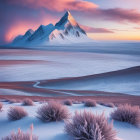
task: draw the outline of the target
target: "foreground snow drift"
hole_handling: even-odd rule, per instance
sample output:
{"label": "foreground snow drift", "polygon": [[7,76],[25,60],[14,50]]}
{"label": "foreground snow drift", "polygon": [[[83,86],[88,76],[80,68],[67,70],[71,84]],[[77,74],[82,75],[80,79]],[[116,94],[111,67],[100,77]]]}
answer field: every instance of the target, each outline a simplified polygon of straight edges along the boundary
{"label": "foreground snow drift", "polygon": [[[4,106],[3,105],[3,110],[4,111],[0,112],[0,138],[7,135],[13,131],[17,131],[18,128],[21,128],[26,133],[29,128],[29,127],[33,122],[34,126],[34,130],[33,133],[38,136],[39,136],[39,140],[67,140],[70,138],[64,132],[64,123],[63,121],[59,122],[44,123],[38,119],[36,117],[37,114],[36,113],[37,109],[42,105],[42,103],[36,102],[34,106],[22,106],[22,104],[20,103],[8,104],[7,102],[3,102]],[[134,139],[135,140],[139,140],[140,134],[140,129],[133,126],[129,124],[116,121],[114,121],[114,129],[117,130],[117,136],[123,140],[130,140]],[[84,104],[73,104],[72,106],[68,106],[69,111],[74,115],[75,110],[80,111],[85,111],[83,110],[94,112],[92,113],[102,114],[104,111],[105,116],[108,117],[110,116],[110,113],[115,109],[107,107],[99,105],[98,105],[95,107],[85,107]],[[7,117],[7,110],[8,110],[10,106],[21,106],[28,112],[29,116],[17,121],[9,121]]]}

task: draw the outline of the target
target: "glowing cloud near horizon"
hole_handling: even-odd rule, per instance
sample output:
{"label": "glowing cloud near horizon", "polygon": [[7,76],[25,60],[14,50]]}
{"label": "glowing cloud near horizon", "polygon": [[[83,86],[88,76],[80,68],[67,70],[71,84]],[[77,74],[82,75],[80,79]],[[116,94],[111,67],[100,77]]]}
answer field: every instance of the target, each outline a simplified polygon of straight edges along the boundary
{"label": "glowing cloud near horizon", "polygon": [[[90,36],[95,39],[102,40],[118,39],[119,40],[123,39],[130,40],[136,40],[140,39],[140,29],[139,31],[140,25],[140,10],[138,7],[139,0],[134,0],[132,5],[132,0],[125,0],[127,1],[121,0],[109,0],[109,6],[107,6],[106,0],[99,1],[97,0],[93,1],[89,0],[19,0],[2,0],[0,3],[0,15],[1,19],[0,26],[0,44],[11,42],[17,35],[21,34],[23,35],[27,30],[31,28],[31,29],[36,30],[41,24],[46,25],[50,23],[56,23],[64,14],[66,10],[71,10],[72,14],[76,20],[80,25],[82,24],[86,25],[84,28]],[[119,29],[120,27],[120,31],[112,30],[113,29]],[[116,8],[115,3],[116,3],[118,8]]]}

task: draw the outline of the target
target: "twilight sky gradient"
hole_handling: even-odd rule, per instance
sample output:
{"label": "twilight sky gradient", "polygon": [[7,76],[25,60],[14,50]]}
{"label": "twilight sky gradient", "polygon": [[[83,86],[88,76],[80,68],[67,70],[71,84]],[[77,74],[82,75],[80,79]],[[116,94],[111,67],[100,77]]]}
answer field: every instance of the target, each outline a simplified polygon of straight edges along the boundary
{"label": "twilight sky gradient", "polygon": [[54,24],[62,17],[66,10],[69,10],[80,25],[85,29],[88,34],[88,36],[96,40],[140,40],[140,0],[0,0],[0,45],[10,42],[16,36],[20,34],[24,34],[30,27],[34,30],[37,29],[40,24],[46,25],[50,23]]}

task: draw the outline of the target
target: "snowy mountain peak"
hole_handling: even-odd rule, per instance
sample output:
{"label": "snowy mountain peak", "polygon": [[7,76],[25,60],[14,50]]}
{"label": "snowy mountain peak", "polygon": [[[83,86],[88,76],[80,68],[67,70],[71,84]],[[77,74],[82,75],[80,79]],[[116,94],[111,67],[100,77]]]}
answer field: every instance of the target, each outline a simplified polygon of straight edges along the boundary
{"label": "snowy mountain peak", "polygon": [[69,11],[66,12],[66,13],[68,21],[74,26],[77,26],[78,25],[76,21],[73,17]]}
{"label": "snowy mountain peak", "polygon": [[71,16],[71,15],[70,11],[66,11],[65,15],[66,14],[67,14]]}
{"label": "snowy mountain peak", "polygon": [[73,26],[77,26],[78,25],[76,21],[73,17],[69,11],[68,10],[60,20],[58,23],[57,22],[55,26],[58,27],[64,27],[66,23],[67,24],[68,23],[72,25]]}
{"label": "snowy mountain peak", "polygon": [[23,35],[26,36],[30,36],[35,32],[31,29],[30,29]]}
{"label": "snowy mountain peak", "polygon": [[34,31],[30,29],[22,36],[19,36],[14,39],[13,44],[14,45],[45,45],[49,43],[53,43],[55,42],[56,44],[61,43],[71,43],[86,42],[91,41],[87,36],[85,31],[80,27],[72,15],[68,10],[64,15],[60,20],[60,21],[55,24],[55,27],[53,24],[49,24],[45,26],[46,25],[40,25],[38,29]]}
{"label": "snowy mountain peak", "polygon": [[53,24],[51,24],[44,26],[45,25],[40,25],[38,29],[33,33],[35,34],[31,34],[33,35],[29,37],[28,40],[29,41],[31,41],[36,40],[34,41],[39,40],[43,40],[44,39],[48,40],[49,38],[48,37],[54,29],[55,28]]}

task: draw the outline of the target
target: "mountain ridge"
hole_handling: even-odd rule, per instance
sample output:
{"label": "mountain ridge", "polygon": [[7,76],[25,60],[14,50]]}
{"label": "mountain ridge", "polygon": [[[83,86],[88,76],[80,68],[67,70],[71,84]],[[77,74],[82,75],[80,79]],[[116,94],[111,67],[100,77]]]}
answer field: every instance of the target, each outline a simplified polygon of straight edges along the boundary
{"label": "mountain ridge", "polygon": [[87,36],[86,32],[81,28],[69,11],[67,11],[61,19],[54,25],[51,23],[45,26],[46,25],[41,25],[34,31],[31,29],[28,30],[23,36],[21,35],[17,36],[13,41],[12,44],[15,45],[43,45],[59,43],[65,44],[66,43],[75,43],[82,42],[90,40]]}

